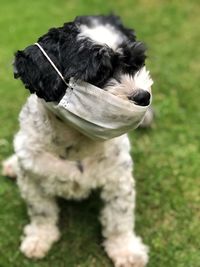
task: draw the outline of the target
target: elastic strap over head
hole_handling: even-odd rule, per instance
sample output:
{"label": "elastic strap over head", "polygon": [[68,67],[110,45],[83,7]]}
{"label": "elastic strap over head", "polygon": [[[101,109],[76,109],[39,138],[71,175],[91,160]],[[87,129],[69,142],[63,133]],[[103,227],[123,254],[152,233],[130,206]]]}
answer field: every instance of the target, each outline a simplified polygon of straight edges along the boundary
{"label": "elastic strap over head", "polygon": [[61,73],[50,58],[39,43],[35,43],[35,44],[40,50],[52,66],[58,74],[63,81],[68,88],[69,86],[69,85],[65,80],[62,74]]}

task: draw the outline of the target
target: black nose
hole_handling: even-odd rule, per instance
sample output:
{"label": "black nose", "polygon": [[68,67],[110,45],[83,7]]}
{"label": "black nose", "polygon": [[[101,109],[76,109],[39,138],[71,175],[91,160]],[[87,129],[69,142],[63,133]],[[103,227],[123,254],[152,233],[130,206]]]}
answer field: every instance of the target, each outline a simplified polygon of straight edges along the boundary
{"label": "black nose", "polygon": [[151,96],[149,92],[145,90],[141,89],[137,89],[129,98],[130,100],[134,101],[134,102],[136,105],[145,106],[149,105],[150,101],[150,96]]}

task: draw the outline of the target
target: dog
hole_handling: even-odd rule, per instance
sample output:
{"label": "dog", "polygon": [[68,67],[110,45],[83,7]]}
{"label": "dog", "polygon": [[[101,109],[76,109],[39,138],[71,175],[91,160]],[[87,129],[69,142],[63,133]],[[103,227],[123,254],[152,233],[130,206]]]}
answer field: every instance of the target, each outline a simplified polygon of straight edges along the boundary
{"label": "dog", "polygon": [[[104,203],[100,218],[104,240],[103,245],[107,254],[112,261],[115,267],[144,267],[148,261],[148,248],[134,232],[135,184],[132,174],[133,170],[133,163],[130,153],[130,144],[127,133],[104,140],[94,140],[78,130],[56,113],[49,109],[46,103],[59,103],[66,91],[66,85],[47,59],[37,45],[33,44],[15,54],[14,67],[14,76],[21,79],[25,86],[31,93],[19,116],[20,128],[14,139],[14,146],[15,154],[5,161],[3,165],[3,174],[12,177],[17,176],[17,183],[23,199],[26,201],[30,222],[24,229],[24,234],[20,249],[25,256],[38,259],[43,258],[61,235],[57,225],[59,212],[56,197],[78,200],[86,198],[93,189],[100,188],[100,196]],[[46,34],[39,38],[38,42],[52,61],[62,74],[67,84],[72,77],[86,82],[128,103],[131,99],[138,107],[150,106],[150,94],[146,92],[146,87],[152,85],[152,80],[147,84],[143,83],[143,88],[135,88],[136,74],[138,79],[143,80],[145,71],[146,47],[142,42],[137,41],[134,30],[126,28],[122,23],[119,17],[114,15],[102,16],[80,16],[58,28],[52,28]],[[141,127],[150,125],[153,118],[152,108],[148,107],[144,117],[137,122]],[[94,112],[98,105],[93,102]]]}

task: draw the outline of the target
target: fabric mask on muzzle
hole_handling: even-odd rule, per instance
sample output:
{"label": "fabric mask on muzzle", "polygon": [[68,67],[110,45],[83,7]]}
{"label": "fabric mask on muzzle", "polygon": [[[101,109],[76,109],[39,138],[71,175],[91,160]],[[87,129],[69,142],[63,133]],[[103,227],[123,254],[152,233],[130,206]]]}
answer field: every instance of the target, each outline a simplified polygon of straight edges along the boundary
{"label": "fabric mask on muzzle", "polygon": [[[150,105],[146,106],[140,106],[133,103],[132,101],[123,99],[110,93],[89,83],[79,80],[70,79],[69,84],[67,83],[62,75],[43,49],[37,42],[36,44],[44,55],[48,60],[66,85],[67,87],[66,91],[59,103],[53,102],[44,102],[46,106],[63,120],[85,135],[95,140],[107,140],[121,135],[137,127],[143,119]],[[141,71],[146,72],[144,76],[148,81],[150,85],[148,91],[151,95],[151,89],[152,81],[145,67],[140,70]]]}

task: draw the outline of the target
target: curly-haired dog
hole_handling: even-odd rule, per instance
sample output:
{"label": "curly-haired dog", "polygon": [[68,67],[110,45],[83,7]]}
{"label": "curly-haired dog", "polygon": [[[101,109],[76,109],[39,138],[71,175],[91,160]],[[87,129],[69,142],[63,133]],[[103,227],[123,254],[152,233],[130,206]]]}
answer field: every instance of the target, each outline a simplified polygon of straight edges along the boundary
{"label": "curly-haired dog", "polygon": [[[137,41],[133,31],[124,27],[119,18],[112,16],[95,16],[77,17],[73,22],[67,23],[62,27],[50,29],[47,34],[40,37],[37,44],[31,45],[24,50],[16,53],[14,65],[15,77],[21,79],[26,87],[32,94],[28,99],[20,114],[20,129],[14,140],[15,155],[4,162],[4,174],[12,176],[17,175],[17,181],[22,196],[27,204],[30,222],[24,229],[24,235],[20,249],[28,258],[41,258],[45,256],[54,242],[58,240],[60,235],[57,227],[59,210],[56,201],[57,196],[63,197],[67,199],[82,199],[87,197],[92,189],[101,188],[101,197],[105,204],[100,217],[105,250],[115,266],[132,267],[140,267],[145,266],[148,260],[148,249],[134,232],[134,215],[135,199],[134,182],[132,174],[133,163],[130,154],[130,146],[128,137],[126,133],[116,137],[101,141],[88,137],[71,124],[66,122],[59,114],[48,107],[48,103],[58,103],[69,89],[66,85],[72,78],[86,82],[119,99],[126,101],[128,106],[131,102],[139,107],[148,107],[145,116],[136,116],[137,124],[146,125],[152,121],[152,112],[149,108],[151,95],[150,90],[152,81],[145,67],[145,48],[143,44]],[[54,69],[41,49],[43,49],[64,77],[64,81]],[[94,102],[92,109],[95,117],[95,110],[101,109],[101,105]],[[83,107],[89,112],[87,107]]]}

